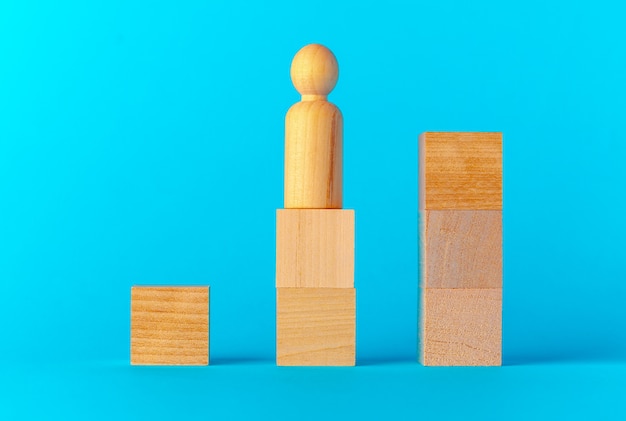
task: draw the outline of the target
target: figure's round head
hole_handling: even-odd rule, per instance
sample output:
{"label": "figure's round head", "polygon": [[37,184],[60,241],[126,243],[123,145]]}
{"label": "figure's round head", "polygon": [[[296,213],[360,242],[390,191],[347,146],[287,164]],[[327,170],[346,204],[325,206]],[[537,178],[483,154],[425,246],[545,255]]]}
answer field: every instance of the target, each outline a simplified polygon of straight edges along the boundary
{"label": "figure's round head", "polygon": [[318,95],[325,96],[329,94],[335,86],[338,78],[338,66],[337,61],[333,53],[327,48],[319,44],[309,44],[298,51],[293,60],[291,66],[291,77],[293,84],[298,92],[302,95]]}

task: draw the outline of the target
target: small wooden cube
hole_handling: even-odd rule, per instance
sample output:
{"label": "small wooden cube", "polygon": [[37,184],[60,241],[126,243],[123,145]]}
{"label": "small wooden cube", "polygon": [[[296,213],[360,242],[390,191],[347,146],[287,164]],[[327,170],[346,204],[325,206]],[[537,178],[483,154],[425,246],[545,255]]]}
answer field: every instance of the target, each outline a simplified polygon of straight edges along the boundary
{"label": "small wooden cube", "polygon": [[278,209],[277,214],[276,287],[349,288],[354,288],[354,263],[355,217],[353,210],[335,209]]}
{"label": "small wooden cube", "polygon": [[420,212],[420,264],[421,286],[427,288],[502,288],[502,211],[486,211],[426,210]]}
{"label": "small wooden cube", "polygon": [[420,362],[426,366],[501,366],[502,332],[502,289],[436,289],[426,288],[421,290],[420,325]]}
{"label": "small wooden cube", "polygon": [[419,151],[420,191],[419,195],[420,209],[433,210],[502,210],[502,134],[494,132],[426,132],[419,136]]}
{"label": "small wooden cube", "polygon": [[131,288],[131,365],[209,365],[209,287],[177,287],[135,286]]}
{"label": "small wooden cube", "polygon": [[277,288],[277,366],[355,366],[356,311],[356,292],[354,288]]}

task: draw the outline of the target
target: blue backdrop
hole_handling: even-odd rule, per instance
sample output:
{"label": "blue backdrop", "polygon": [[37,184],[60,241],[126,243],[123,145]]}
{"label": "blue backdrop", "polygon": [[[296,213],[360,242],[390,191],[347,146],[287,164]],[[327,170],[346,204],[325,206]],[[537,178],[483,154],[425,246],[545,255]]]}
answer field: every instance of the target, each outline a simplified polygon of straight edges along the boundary
{"label": "blue backdrop", "polygon": [[[455,418],[626,418],[626,276],[623,240],[626,235],[624,116],[626,109],[625,7],[618,1],[580,1],[282,2],[200,1],[193,2],[103,1],[84,2],[4,0],[0,6],[0,222],[1,418],[233,418],[361,418],[416,419],[432,415]],[[332,48],[340,64],[340,79],[330,98],[344,113],[344,207],[357,210],[357,368],[276,368],[273,364],[275,344],[275,209],[282,207],[284,114],[299,97],[288,78],[291,59],[300,47],[314,41]],[[502,131],[504,135],[504,368],[423,368],[416,363],[417,297],[417,135],[424,131]],[[203,368],[146,368],[129,366],[129,298],[132,284],[211,284],[211,366]]]}

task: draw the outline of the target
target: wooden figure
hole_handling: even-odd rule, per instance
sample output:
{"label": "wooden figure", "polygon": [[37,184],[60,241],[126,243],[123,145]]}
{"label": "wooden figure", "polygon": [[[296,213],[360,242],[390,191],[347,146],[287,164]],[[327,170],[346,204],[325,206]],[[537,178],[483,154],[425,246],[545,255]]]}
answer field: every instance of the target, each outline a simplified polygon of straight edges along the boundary
{"label": "wooden figure", "polygon": [[430,132],[421,135],[419,141],[420,267],[420,361],[425,365],[501,365],[502,315],[502,133],[452,133]]}
{"label": "wooden figure", "polygon": [[209,365],[209,287],[174,287],[134,286],[131,290],[131,365]]}
{"label": "wooden figure", "polygon": [[327,100],[327,96],[335,86],[338,76],[338,66],[334,54],[325,47],[317,44],[304,46],[294,57],[291,67],[291,76],[294,86],[302,96],[302,100],[291,107],[286,115],[285,126],[285,151],[284,208],[292,208],[325,209],[342,208],[342,133],[343,123],[341,111]]}
{"label": "wooden figure", "polygon": [[330,50],[318,44],[304,46],[294,57],[291,68],[292,83],[302,96],[302,100],[290,108],[285,118],[285,163],[284,208],[277,211],[276,285],[277,289],[277,365],[355,365],[356,297],[354,286],[354,210],[342,210],[342,132],[343,122],[340,110],[326,99],[335,85],[338,77],[337,61]]}

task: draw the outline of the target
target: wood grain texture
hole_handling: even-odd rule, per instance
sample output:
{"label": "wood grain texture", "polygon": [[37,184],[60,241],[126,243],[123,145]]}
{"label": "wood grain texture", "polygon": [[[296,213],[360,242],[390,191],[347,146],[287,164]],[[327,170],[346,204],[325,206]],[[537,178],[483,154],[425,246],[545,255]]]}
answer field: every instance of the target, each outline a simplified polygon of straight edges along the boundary
{"label": "wood grain texture", "polygon": [[131,365],[209,365],[209,287],[162,287],[134,286],[131,290]]}
{"label": "wood grain texture", "polygon": [[502,134],[494,132],[426,132],[419,136],[419,156],[420,188],[419,201],[421,210],[502,210]]}
{"label": "wood grain texture", "polygon": [[486,211],[426,210],[420,212],[420,270],[421,286],[431,288],[502,288],[502,211]]}
{"label": "wood grain texture", "polygon": [[350,288],[354,287],[355,214],[353,210],[277,209],[276,287]]}
{"label": "wood grain texture", "polygon": [[290,72],[292,82],[297,91],[303,96],[303,100],[306,100],[319,98],[324,99],[332,91],[336,84],[338,77],[338,65],[335,55],[326,47],[319,44],[310,44],[303,47],[297,52],[292,61]]}
{"label": "wood grain texture", "polygon": [[277,288],[277,366],[355,366],[356,305],[356,293],[354,288]]}
{"label": "wood grain texture", "polygon": [[330,209],[342,207],[342,136],[343,120],[340,110],[333,104],[325,100],[315,100],[298,102],[290,108],[287,114],[285,124],[285,159],[284,190],[284,208],[292,208]]}
{"label": "wood grain texture", "polygon": [[421,290],[420,323],[420,362],[426,366],[501,366],[502,334],[502,289],[441,289],[425,288]]}

